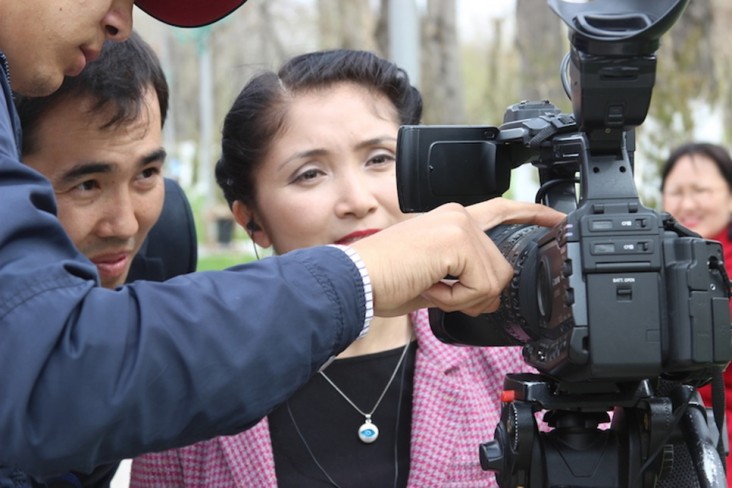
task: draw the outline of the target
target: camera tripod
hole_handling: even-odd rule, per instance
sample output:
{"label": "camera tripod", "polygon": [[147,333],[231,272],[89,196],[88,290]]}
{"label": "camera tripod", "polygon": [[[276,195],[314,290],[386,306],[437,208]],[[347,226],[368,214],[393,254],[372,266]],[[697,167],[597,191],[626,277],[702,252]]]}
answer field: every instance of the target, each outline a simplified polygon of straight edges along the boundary
{"label": "camera tripod", "polygon": [[[694,388],[674,383],[666,395],[655,395],[649,380],[626,383],[561,385],[544,376],[531,374],[510,374],[505,381],[504,405],[500,422],[496,429],[494,440],[481,445],[480,458],[482,469],[495,471],[499,487],[552,488],[652,488],[726,488],[724,465],[715,447],[720,437],[716,427]],[[534,413],[545,409],[544,421],[553,429],[540,432]],[[609,410],[613,412],[610,428],[603,430],[597,426],[610,421]]]}

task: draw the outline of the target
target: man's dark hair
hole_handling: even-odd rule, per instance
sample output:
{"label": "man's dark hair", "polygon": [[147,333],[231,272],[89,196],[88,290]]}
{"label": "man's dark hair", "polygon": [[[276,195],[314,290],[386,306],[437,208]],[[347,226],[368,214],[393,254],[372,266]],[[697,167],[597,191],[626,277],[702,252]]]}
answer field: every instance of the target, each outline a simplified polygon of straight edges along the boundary
{"label": "man's dark hair", "polygon": [[40,120],[60,102],[64,100],[89,97],[96,100],[89,111],[91,116],[100,113],[112,106],[114,110],[109,118],[99,129],[113,128],[137,119],[144,108],[144,93],[150,86],[155,90],[159,102],[162,124],[167,116],[169,89],[159,59],[153,49],[134,31],[128,40],[121,42],[106,41],[103,46],[101,55],[87,66],[78,77],[66,77],[60,88],[51,95],[43,97],[18,97],[16,103],[23,131],[23,154],[34,152],[36,130]]}

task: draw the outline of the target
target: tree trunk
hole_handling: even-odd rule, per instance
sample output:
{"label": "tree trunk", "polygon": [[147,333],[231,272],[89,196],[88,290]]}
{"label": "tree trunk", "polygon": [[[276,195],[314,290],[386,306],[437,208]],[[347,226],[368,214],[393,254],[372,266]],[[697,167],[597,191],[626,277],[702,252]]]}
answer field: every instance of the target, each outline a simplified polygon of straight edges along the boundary
{"label": "tree trunk", "polygon": [[425,101],[424,122],[432,124],[459,124],[465,121],[459,45],[457,37],[456,20],[456,0],[427,0],[427,11],[422,30],[423,41],[422,60],[422,91]]}
{"label": "tree trunk", "polygon": [[341,48],[374,50],[376,46],[374,39],[374,19],[369,0],[318,0],[319,23],[320,29],[320,46],[324,49]]}
{"label": "tree trunk", "polygon": [[549,100],[564,111],[571,111],[571,105],[562,87],[560,76],[560,64],[569,47],[566,28],[560,18],[551,11],[545,3],[534,0],[516,0],[516,44],[520,65],[520,91],[522,99],[535,100]]}

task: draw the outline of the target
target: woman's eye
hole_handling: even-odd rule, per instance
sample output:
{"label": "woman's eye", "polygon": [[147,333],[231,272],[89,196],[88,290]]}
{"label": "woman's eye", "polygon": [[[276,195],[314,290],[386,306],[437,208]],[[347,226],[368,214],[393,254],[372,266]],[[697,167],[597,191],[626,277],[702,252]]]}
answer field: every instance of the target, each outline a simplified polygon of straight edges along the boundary
{"label": "woman's eye", "polygon": [[312,168],[313,169],[308,169],[296,175],[294,181],[297,182],[313,180],[322,174],[320,170]]}
{"label": "woman's eye", "polygon": [[378,165],[390,163],[395,162],[396,159],[394,155],[386,153],[382,153],[376,155],[369,159],[369,163]]}

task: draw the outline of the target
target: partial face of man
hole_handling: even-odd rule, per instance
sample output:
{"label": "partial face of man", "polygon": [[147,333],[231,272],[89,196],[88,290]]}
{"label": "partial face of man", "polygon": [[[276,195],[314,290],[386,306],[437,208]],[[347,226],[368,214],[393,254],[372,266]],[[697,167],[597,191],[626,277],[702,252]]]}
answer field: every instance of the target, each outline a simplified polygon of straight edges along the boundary
{"label": "partial face of man", "polygon": [[0,2],[0,48],[7,57],[10,68],[12,88],[17,92],[29,96],[45,96],[56,90],[62,83],[64,76],[77,76],[87,63],[98,56],[106,39],[121,41],[129,36],[132,26],[132,0],[20,0]]}
{"label": "partial face of man", "polygon": [[59,219],[78,249],[97,266],[102,285],[111,288],[123,284],[127,276],[132,260],[161,212],[164,195],[164,184],[161,172],[165,154],[161,146],[161,119],[157,97],[153,90],[147,90],[143,109],[138,119],[109,128],[99,129],[109,120],[111,108],[95,114],[88,112],[93,100],[76,98],[64,99],[40,120],[33,139],[34,153],[24,155],[24,161],[43,174],[51,181],[57,198]]}

